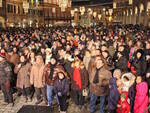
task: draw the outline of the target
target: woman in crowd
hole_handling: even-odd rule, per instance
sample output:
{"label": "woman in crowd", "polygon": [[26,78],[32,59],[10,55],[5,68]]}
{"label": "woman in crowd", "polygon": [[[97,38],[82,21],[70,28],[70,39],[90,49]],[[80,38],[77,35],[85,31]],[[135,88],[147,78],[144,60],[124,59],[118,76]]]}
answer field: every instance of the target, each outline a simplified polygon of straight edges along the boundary
{"label": "woman in crowd", "polygon": [[29,102],[31,101],[30,94],[30,86],[31,88],[30,82],[30,78],[31,64],[26,60],[24,55],[23,55],[21,56],[20,57],[20,63],[17,65],[16,66],[14,72],[17,73],[17,83],[16,87],[20,89],[21,89],[22,94],[24,97],[25,102],[29,101]]}
{"label": "woman in crowd", "polygon": [[80,109],[82,109],[84,104],[84,101],[83,90],[87,88],[88,84],[88,75],[86,70],[83,64],[83,62],[81,62],[81,60],[77,58],[73,64],[72,63],[72,68],[73,74],[71,78],[71,87],[73,95],[73,100],[75,103],[79,108]]}
{"label": "woman in crowd", "polygon": [[142,77],[143,76],[137,76],[136,81],[137,85],[136,86],[136,95],[134,103],[134,113],[148,113],[148,112],[147,108],[149,103],[148,92],[148,86],[146,82],[145,83]]}
{"label": "woman in crowd", "polygon": [[[37,100],[36,104],[40,104],[43,100],[44,99],[45,104],[47,104],[46,91],[45,87],[46,83],[45,82],[45,78],[43,72],[44,74],[44,66],[45,68],[42,56],[40,54],[36,56],[36,61],[33,65],[31,69],[30,80],[31,85],[34,85],[35,89],[36,96]],[[42,92],[42,97],[41,95]]]}

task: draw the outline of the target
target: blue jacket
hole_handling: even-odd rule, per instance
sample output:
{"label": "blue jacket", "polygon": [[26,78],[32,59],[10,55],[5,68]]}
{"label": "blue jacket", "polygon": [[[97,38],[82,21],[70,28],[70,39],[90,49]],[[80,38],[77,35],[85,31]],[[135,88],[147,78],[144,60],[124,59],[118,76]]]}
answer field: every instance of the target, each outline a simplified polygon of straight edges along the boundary
{"label": "blue jacket", "polygon": [[108,98],[108,104],[109,110],[115,110],[117,107],[118,102],[120,98],[120,95],[118,89],[117,90],[116,78],[112,77],[109,82],[109,88],[110,90]]}

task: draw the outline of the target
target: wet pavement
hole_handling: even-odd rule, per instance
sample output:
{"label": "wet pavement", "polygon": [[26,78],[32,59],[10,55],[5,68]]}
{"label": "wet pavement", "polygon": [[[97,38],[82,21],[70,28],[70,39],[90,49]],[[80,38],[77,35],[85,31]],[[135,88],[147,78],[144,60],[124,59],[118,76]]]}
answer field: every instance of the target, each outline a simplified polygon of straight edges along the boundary
{"label": "wet pavement", "polygon": [[[38,107],[36,106],[35,106],[36,98],[34,97],[32,101],[33,102],[29,102],[25,103],[21,97],[19,97],[15,94],[13,95],[14,97],[14,107],[11,107],[7,105],[3,105],[3,96],[1,90],[0,93],[0,113],[25,113],[23,112],[18,112],[20,109],[20,111],[26,106],[31,106]],[[80,109],[76,106],[75,106],[71,100],[69,100],[69,106],[67,112],[68,113],[90,113],[89,110],[89,105],[86,105],[84,108]],[[55,101],[54,100],[53,108],[52,112],[50,109],[48,112],[48,110],[41,112],[42,111],[37,112],[39,111],[33,112],[27,112],[30,113],[59,113],[58,106],[57,106]],[[39,106],[43,106],[47,107],[43,104],[45,103],[42,103],[38,106],[41,107]],[[29,109],[29,110],[27,109],[28,111],[32,111]],[[45,109],[49,109],[48,107]],[[98,111],[95,113],[99,113]]]}

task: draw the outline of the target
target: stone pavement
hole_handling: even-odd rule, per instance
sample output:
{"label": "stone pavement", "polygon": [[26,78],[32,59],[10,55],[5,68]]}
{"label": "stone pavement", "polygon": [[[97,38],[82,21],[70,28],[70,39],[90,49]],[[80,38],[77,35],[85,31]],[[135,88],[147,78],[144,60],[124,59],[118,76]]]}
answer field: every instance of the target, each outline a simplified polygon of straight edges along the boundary
{"label": "stone pavement", "polygon": [[[32,102],[25,103],[24,100],[23,102],[21,97],[16,96],[16,94],[12,95],[14,96],[14,104],[15,102],[14,107],[9,107],[8,105],[4,105],[2,104],[3,100],[3,96],[1,90],[0,93],[0,113],[16,113],[25,105],[35,105],[36,100],[37,99],[33,98]],[[69,105],[67,113],[89,113],[89,104],[88,107],[83,108],[85,109],[80,110],[76,107],[78,106],[76,106],[71,102],[73,101],[69,101]],[[54,113],[60,113],[58,111],[58,107],[55,106],[53,112]],[[97,108],[99,106],[98,104]],[[98,113],[98,112],[99,111],[95,112]]]}

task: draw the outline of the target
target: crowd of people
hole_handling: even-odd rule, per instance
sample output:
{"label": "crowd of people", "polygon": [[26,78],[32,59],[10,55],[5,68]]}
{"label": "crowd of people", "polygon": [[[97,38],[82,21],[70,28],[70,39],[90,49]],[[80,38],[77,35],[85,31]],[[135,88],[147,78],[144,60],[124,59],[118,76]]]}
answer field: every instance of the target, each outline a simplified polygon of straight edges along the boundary
{"label": "crowd of people", "polygon": [[38,28],[29,28],[25,29],[21,28],[10,28],[0,31],[0,87],[4,96],[4,104],[8,104],[13,107],[14,104],[13,93],[17,93],[25,102],[31,102],[34,97],[34,93],[37,100],[35,104],[37,105],[42,102],[46,105],[52,107],[53,99],[56,99],[60,113],[66,113],[67,111],[69,100],[73,101],[77,109],[81,110],[88,107],[89,104],[90,113],[95,113],[95,108],[100,101],[99,113],[106,113],[106,105],[109,113],[148,113],[150,78],[150,34],[149,29],[139,26],[128,25],[116,26],[108,26],[108,27],[97,25],[97,26],[84,28],[80,26],[74,27],[68,26],[64,27]]}

